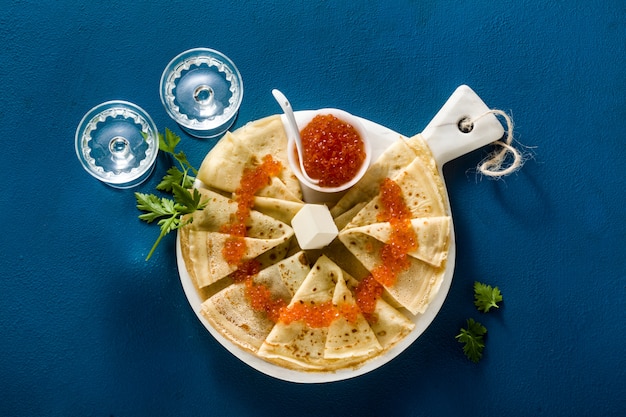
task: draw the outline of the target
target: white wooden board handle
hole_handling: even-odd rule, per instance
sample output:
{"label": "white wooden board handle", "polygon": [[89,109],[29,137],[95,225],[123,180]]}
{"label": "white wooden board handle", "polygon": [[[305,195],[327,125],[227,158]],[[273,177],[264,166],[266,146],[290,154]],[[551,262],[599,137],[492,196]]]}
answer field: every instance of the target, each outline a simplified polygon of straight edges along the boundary
{"label": "white wooden board handle", "polygon": [[[454,159],[502,138],[504,131],[503,126],[494,114],[489,113],[490,109],[472,89],[466,85],[461,85],[455,91],[431,121],[421,133],[429,145],[437,162],[440,166]],[[472,130],[466,133],[462,132],[458,122],[465,118],[472,120],[478,118],[473,124]]]}

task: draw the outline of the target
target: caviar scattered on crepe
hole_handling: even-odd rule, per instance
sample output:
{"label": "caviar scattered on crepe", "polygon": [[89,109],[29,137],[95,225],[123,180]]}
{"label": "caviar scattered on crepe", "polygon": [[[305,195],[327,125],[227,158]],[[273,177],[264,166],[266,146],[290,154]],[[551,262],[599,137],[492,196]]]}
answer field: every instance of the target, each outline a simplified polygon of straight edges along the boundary
{"label": "caviar scattered on crepe", "polygon": [[[190,222],[180,230],[181,251],[189,274],[203,300],[201,313],[217,331],[237,346],[269,362],[291,369],[314,372],[330,372],[338,369],[359,367],[370,359],[383,354],[407,336],[415,328],[412,318],[424,312],[439,289],[444,275],[450,236],[449,210],[443,191],[443,184],[428,148],[419,135],[395,142],[372,165],[365,175],[330,211],[340,231],[337,238],[323,250],[305,251],[300,248],[290,224],[292,218],[304,204],[299,182],[287,163],[287,138],[279,116],[271,116],[251,123],[223,137],[205,158],[196,177],[204,184],[198,189],[208,201],[207,209],[188,215]],[[351,140],[350,154],[359,160],[358,143]]]}

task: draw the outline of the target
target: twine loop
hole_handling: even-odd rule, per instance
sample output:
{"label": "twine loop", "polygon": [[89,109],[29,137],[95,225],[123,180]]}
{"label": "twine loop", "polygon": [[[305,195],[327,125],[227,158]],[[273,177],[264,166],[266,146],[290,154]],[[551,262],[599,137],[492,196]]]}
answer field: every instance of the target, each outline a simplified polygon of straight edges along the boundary
{"label": "twine loop", "polygon": [[512,145],[513,139],[513,122],[511,117],[502,110],[492,109],[473,119],[464,119],[459,122],[459,129],[462,131],[471,131],[475,123],[481,118],[487,115],[492,114],[502,117],[506,123],[506,135],[504,139],[493,142],[493,145],[500,147],[487,156],[484,160],[480,162],[477,168],[480,173],[491,178],[500,178],[512,174],[521,168],[524,163],[524,158],[521,152]]}

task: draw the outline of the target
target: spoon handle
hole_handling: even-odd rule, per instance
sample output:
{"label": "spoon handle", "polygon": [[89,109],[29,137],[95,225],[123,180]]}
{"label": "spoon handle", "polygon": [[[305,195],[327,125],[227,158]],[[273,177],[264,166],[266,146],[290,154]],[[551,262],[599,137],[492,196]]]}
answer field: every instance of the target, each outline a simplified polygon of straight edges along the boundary
{"label": "spoon handle", "polygon": [[291,131],[291,135],[294,139],[299,153],[301,154],[301,144],[299,138],[299,132],[294,131],[297,125],[293,111],[289,101],[283,93],[277,89],[273,89],[272,92],[273,95],[288,119],[288,127]]}
{"label": "spoon handle", "polygon": [[295,143],[298,154],[299,163],[302,174],[310,183],[317,184],[319,183],[319,181],[310,177],[305,171],[303,159],[303,152],[300,134],[295,117],[294,113],[289,101],[283,93],[276,89],[272,89],[272,94],[280,106],[288,120],[288,129],[292,132],[289,132]]}

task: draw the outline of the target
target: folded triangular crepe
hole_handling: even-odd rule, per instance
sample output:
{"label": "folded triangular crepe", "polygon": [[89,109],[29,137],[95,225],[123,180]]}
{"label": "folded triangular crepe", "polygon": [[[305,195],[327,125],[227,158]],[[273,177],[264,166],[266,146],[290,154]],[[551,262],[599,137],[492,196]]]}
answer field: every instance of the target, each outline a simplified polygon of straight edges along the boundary
{"label": "folded triangular crepe", "polygon": [[[411,216],[411,225],[416,235],[418,245],[416,250],[409,253],[409,267],[397,275],[395,284],[384,286],[390,296],[413,314],[423,313],[441,285],[449,246],[450,226],[450,219],[447,215],[446,204],[440,177],[419,158],[414,158],[409,165],[397,171],[393,180],[399,187],[403,198]],[[381,249],[388,240],[392,230],[390,223],[380,221],[383,206],[380,196],[376,194],[352,219],[339,233],[339,239],[370,273],[383,263],[380,256]]]}
{"label": "folded triangular crepe", "polygon": [[437,293],[443,281],[445,267],[436,268],[414,258],[410,258],[411,267],[399,274],[394,285],[389,287],[385,287],[388,293],[399,303],[406,308],[413,314],[420,314],[424,313]]}
{"label": "folded triangular crepe", "polygon": [[[416,158],[407,166],[398,172],[392,179],[400,188],[404,198],[413,218],[422,217],[436,217],[447,216],[447,206],[444,196],[441,179],[425,166],[421,159]],[[373,224],[379,222],[378,217],[382,208],[380,200],[380,196],[376,195],[356,214],[345,228],[349,228]]]}
{"label": "folded triangular crepe", "polygon": [[[276,324],[259,350],[258,355],[291,368],[311,370],[330,370],[356,364],[379,352],[382,348],[371,328],[357,308],[351,292],[346,285],[343,270],[322,254],[313,266],[310,273],[297,291],[286,310],[293,311],[301,307],[321,317],[297,319],[286,322],[281,320]],[[356,321],[347,320],[339,311],[343,308],[353,311],[356,316]],[[306,323],[310,320],[319,320],[330,323],[310,326]]]}
{"label": "folded triangular crepe", "polygon": [[[369,314],[367,319],[370,326],[383,350],[389,349],[411,332],[415,326],[405,315],[401,313],[387,301],[387,297],[384,293],[382,297],[377,299],[373,311]],[[346,282],[350,290],[354,292],[360,282],[352,277],[348,275]]]}
{"label": "folded triangular crepe", "polygon": [[304,203],[300,201],[290,201],[278,198],[260,196],[256,196],[254,199],[254,209],[260,212],[285,223],[289,224],[297,212],[303,207]]}
{"label": "folded triangular crepe", "polygon": [[370,326],[383,350],[389,349],[400,341],[412,331],[415,326],[407,317],[402,314],[383,299],[379,298],[376,303],[375,309],[373,313],[374,319],[369,322]]}
{"label": "folded triangular crepe", "polygon": [[[411,219],[411,225],[417,239],[417,249],[407,254],[439,268],[447,258],[448,252],[448,241],[450,233],[450,216],[440,217],[423,217]],[[360,258],[366,264],[374,264],[377,260],[364,260],[363,258],[369,256],[377,257],[377,254],[369,252],[368,248],[372,247],[372,239],[388,244],[392,233],[392,225],[388,222],[382,222],[363,226],[348,228],[339,234],[339,238],[349,250]]]}
{"label": "folded triangular crepe", "polygon": [[[409,267],[398,274],[393,286],[384,286],[390,296],[402,306],[406,308],[413,314],[423,313],[438,290],[443,278],[445,266],[436,267],[413,257],[408,257]],[[340,239],[362,264],[367,270],[372,271],[381,264],[380,253],[384,243],[374,238],[364,239],[355,239],[355,237],[367,238],[365,234],[355,235],[340,234]]]}
{"label": "folded triangular crepe", "polygon": [[287,155],[287,137],[280,116],[275,115],[249,123],[233,132],[227,132],[205,157],[198,172],[197,178],[203,182],[207,187],[232,193],[239,187],[244,169],[253,166],[258,165],[265,155],[271,155],[273,159],[281,162],[283,169],[277,178],[273,179],[271,185],[260,191],[258,195],[294,201],[299,201],[302,195],[299,182],[289,167]]}
{"label": "folded triangular crepe", "polygon": [[360,203],[368,202],[379,193],[379,185],[384,178],[391,178],[395,177],[397,173],[406,168],[415,158],[419,158],[432,173],[436,173],[437,169],[431,152],[420,133],[410,138],[406,138],[402,136],[385,150],[381,155],[369,168],[364,177],[339,200],[331,210],[332,217],[337,217]]}
{"label": "folded triangular crepe", "polygon": [[[274,326],[274,322],[269,318],[265,312],[255,311],[251,306],[246,294],[246,283],[238,282],[217,293],[202,303],[201,310],[202,314],[216,330],[226,338],[246,350],[256,352]],[[266,285],[274,299],[282,299],[288,305],[296,290],[301,284],[310,270],[306,257],[302,251],[296,254],[260,271],[256,277],[252,278],[255,285]]]}
{"label": "folded triangular crepe", "polygon": [[[237,269],[237,265],[231,265],[223,258],[222,251],[226,242],[231,238],[230,234],[224,233],[220,230],[223,226],[231,222],[237,210],[236,202],[210,190],[200,189],[203,198],[209,201],[206,209],[194,212],[192,224],[180,230],[181,250],[188,271],[198,288],[207,286],[228,275]],[[245,237],[246,251],[242,260],[253,259],[286,242],[293,236],[293,229],[288,225],[252,209],[249,218],[246,224],[247,228]]]}
{"label": "folded triangular crepe", "polygon": [[383,349],[372,329],[358,308],[352,294],[345,281],[343,275],[338,280],[335,289],[332,301],[334,305],[340,310],[343,308],[357,310],[353,313],[355,317],[354,323],[350,317],[342,316],[333,321],[329,327],[324,353],[324,357],[328,359],[348,359],[353,360],[362,357],[372,356]]}
{"label": "folded triangular crepe", "polygon": [[[325,343],[328,332],[328,327],[309,327],[304,320],[297,320],[287,323],[280,321],[273,328],[259,350],[259,355],[266,358],[290,364],[291,367],[313,370],[321,370],[327,366],[327,362],[324,358]],[[325,257],[320,257],[292,299],[287,309],[294,308],[294,304],[305,304],[309,306],[321,305],[331,301],[337,280],[341,273],[341,269]]]}

